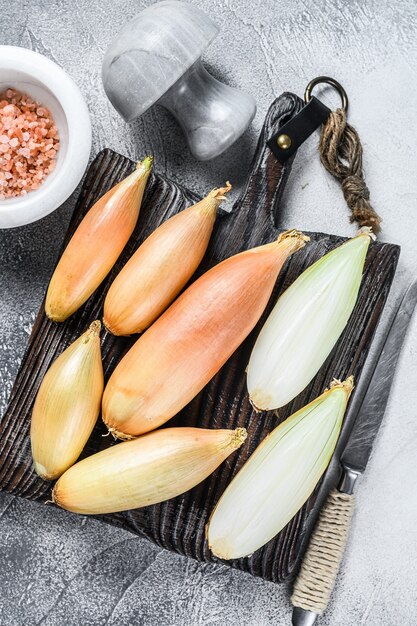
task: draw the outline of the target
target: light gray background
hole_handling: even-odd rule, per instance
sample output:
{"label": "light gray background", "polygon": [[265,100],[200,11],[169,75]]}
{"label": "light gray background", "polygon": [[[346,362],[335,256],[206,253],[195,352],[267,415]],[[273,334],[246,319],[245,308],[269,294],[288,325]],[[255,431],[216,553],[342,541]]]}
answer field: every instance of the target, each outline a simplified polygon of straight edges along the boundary
{"label": "light gray background", "polygon": [[[0,0],[0,42],[31,48],[58,62],[74,78],[85,96],[93,119],[94,153],[107,145],[136,159],[150,152],[156,156],[156,168],[201,193],[230,178],[237,192],[244,178],[268,104],[285,89],[302,94],[307,81],[318,74],[331,74],[345,85],[351,100],[350,118],[360,132],[364,144],[366,173],[375,206],[385,219],[381,239],[402,244],[402,256],[391,303],[417,272],[416,221],[417,203],[416,161],[417,35],[416,3],[412,0],[312,1],[194,0],[222,25],[222,33],[204,57],[214,74],[252,93],[258,100],[258,114],[244,140],[211,164],[196,163],[190,156],[174,123],[164,111],[156,108],[131,127],[122,122],[108,102],[101,87],[100,66],[104,50],[115,31],[149,2],[141,0]],[[0,626],[142,625],[147,626],[273,626],[290,623],[288,590],[221,566],[205,565],[168,553],[134,536],[91,520],[0,494]],[[319,623],[336,626],[404,626],[417,624],[417,493],[416,489],[417,395],[417,322],[415,318],[401,358],[384,425],[366,475],[359,484],[357,509],[346,556],[330,608]],[[29,227],[0,232],[0,402],[3,411],[71,213],[72,200],[53,215]],[[337,184],[325,174],[318,161],[315,136],[299,153],[285,199],[282,225],[348,235],[354,232]]]}

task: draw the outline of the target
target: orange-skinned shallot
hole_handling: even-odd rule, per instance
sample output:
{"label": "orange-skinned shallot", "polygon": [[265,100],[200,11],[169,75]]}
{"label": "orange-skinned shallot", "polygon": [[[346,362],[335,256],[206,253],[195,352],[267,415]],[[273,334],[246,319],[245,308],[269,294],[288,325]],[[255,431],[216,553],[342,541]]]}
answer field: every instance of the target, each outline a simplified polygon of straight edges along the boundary
{"label": "orange-skinned shallot", "polygon": [[215,222],[217,209],[231,187],[227,182],[225,187],[213,190],[201,201],[173,216],[156,229],[141,245],[116,277],[107,294],[104,306],[104,324],[114,335],[128,335],[142,332],[154,322],[177,296],[197,269],[206,251]]}
{"label": "orange-skinned shallot", "polygon": [[152,165],[152,157],[148,156],[138,164],[135,171],[115,186],[99,199],[87,213],[76,230],[60,259],[51,279],[46,297],[45,310],[48,317],[57,322],[62,322],[80,308],[98,287],[113,267],[129,239],[136,225],[146,184]]}
{"label": "orange-skinned shallot", "polygon": [[223,261],[204,274],[189,287],[137,341],[117,366],[106,387],[103,398],[103,419],[110,432],[120,438],[131,438],[156,428],[171,418],[193,399],[218,371],[252,330],[266,307],[279,272],[288,257],[303,246],[308,238],[294,230],[282,234],[277,241],[240,253]]}

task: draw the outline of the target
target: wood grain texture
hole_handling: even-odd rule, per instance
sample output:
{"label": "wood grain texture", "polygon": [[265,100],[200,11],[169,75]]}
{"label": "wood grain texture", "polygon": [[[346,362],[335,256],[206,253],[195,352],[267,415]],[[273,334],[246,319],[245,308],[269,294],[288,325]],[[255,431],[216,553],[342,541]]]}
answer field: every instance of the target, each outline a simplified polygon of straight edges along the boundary
{"label": "wood grain texture", "polygon": [[[156,506],[100,517],[104,520],[146,537],[163,547],[200,560],[211,560],[205,540],[205,526],[212,509],[229,481],[268,432],[278,424],[273,412],[254,414],[248,400],[244,373],[256,335],[277,297],[308,265],[344,240],[340,237],[310,232],[312,241],[305,249],[293,256],[283,269],[266,312],[253,332],[206,387],[169,425],[193,425],[203,427],[247,427],[249,435],[247,443],[204,482],[184,495]],[[56,357],[85,330],[91,321],[101,316],[104,296],[114,277],[140,243],[165,219],[196,200],[195,195],[159,175],[153,175],[148,185],[137,227],[120,259],[107,279],[83,307],[70,320],[60,325],[50,322],[40,309],[0,430],[0,489],[34,500],[46,501],[50,497],[51,485],[37,477],[32,468],[29,435],[30,416],[35,396],[45,372]],[[198,273],[232,254],[272,240],[279,235],[275,223],[281,195],[290,170],[290,163],[281,166],[266,146],[267,138],[302,106],[300,99],[290,94],[284,94],[273,103],[268,113],[246,185],[231,214],[220,213],[210,247]],[[279,412],[280,421],[321,393],[333,377],[343,378],[350,374],[359,377],[392,282],[400,249],[395,245],[375,243],[371,246],[357,306],[341,339],[312,383],[291,403]],[[352,423],[348,412],[333,460],[324,478],[306,504],[279,535],[251,557],[230,562],[233,566],[277,583],[293,576],[321,502],[338,478],[338,457]],[[126,158],[106,150],[98,155],[87,175],[66,240],[95,200],[133,169],[134,164]],[[134,338],[116,338],[104,332],[102,344],[106,380]],[[104,435],[106,429],[99,421],[84,451],[83,457],[115,443]]]}

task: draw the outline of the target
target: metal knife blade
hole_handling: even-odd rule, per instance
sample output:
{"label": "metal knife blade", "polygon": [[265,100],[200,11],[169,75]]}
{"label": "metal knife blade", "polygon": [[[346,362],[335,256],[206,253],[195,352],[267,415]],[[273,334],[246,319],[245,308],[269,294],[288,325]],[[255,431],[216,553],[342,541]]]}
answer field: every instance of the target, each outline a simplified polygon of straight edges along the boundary
{"label": "metal knife blade", "polygon": [[350,470],[357,474],[363,473],[369,459],[374,441],[383,419],[397,363],[408,327],[412,317],[417,301],[417,279],[407,289],[400,303],[385,339],[382,343],[378,354],[374,358],[375,365],[361,403],[347,444],[341,456],[341,463],[345,470]]}
{"label": "metal knife blade", "polygon": [[[338,489],[342,493],[349,494],[351,499],[357,478],[364,472],[369,459],[374,441],[383,419],[397,363],[408,327],[417,303],[417,279],[407,289],[398,307],[384,340],[381,341],[374,359],[374,366],[367,380],[358,387],[360,395],[355,406],[356,416],[349,438],[341,457],[341,463],[343,468],[342,479]],[[295,605],[293,612],[292,626],[313,626],[318,616],[316,612]],[[326,532],[319,533],[320,553],[330,560],[334,559],[333,543],[329,552],[327,542],[330,535],[326,525]],[[322,570],[318,574],[311,565],[317,557],[317,554],[306,565],[315,584],[317,580],[322,581]],[[342,557],[343,551],[336,560],[333,580],[330,580],[331,588],[333,587]],[[319,517],[318,524],[319,528],[322,522]],[[316,545],[314,549],[315,554],[318,550]],[[340,533],[340,523],[338,527]]]}

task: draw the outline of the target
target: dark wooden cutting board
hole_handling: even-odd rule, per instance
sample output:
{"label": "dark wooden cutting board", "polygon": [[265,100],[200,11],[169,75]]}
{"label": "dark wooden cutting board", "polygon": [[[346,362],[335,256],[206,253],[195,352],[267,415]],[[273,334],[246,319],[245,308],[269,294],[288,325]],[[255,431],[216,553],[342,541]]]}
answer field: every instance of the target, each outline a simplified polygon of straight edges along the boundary
{"label": "dark wooden cutting board", "polygon": [[[169,425],[234,428],[244,425],[249,433],[247,443],[233,455],[208,479],[186,494],[156,506],[100,517],[105,521],[115,524],[147,538],[168,549],[201,560],[212,560],[205,539],[205,526],[212,509],[232,477],[260,442],[278,424],[274,412],[255,414],[249,403],[245,385],[245,370],[253,344],[264,320],[279,295],[310,264],[343,241],[342,237],[309,232],[312,242],[293,256],[281,272],[267,311],[254,331],[207,386]],[[47,320],[42,306],[37,317],[24,358],[11,395],[10,403],[0,426],[0,489],[33,500],[44,502],[50,498],[51,484],[40,479],[33,471],[29,435],[30,416],[35,396],[45,373],[55,358],[86,329],[91,321],[101,317],[103,301],[109,285],[135,249],[159,224],[197,199],[195,194],[157,174],[150,177],[136,230],[111,274],[80,311],[60,326]],[[211,244],[199,273],[232,254],[272,240],[279,234],[275,222],[282,191],[290,170],[290,162],[282,167],[266,145],[268,138],[302,106],[301,99],[291,94],[284,94],[273,103],[267,115],[246,185],[231,214],[220,212]],[[341,339],[312,383],[289,405],[280,410],[280,421],[321,393],[335,376],[342,379],[351,373],[358,380],[393,279],[399,254],[398,246],[382,243],[371,244],[357,306]],[[295,571],[321,502],[339,477],[338,457],[351,425],[349,411],[333,460],[324,478],[306,504],[276,538],[250,557],[229,562],[233,566],[275,582],[291,579]],[[88,171],[64,245],[85,213],[101,195],[134,169],[133,161],[106,149],[98,155]],[[135,338],[116,338],[104,332],[102,344],[106,380],[122,356],[133,342]],[[99,420],[83,454],[88,455],[115,443],[102,435],[107,431]]]}

